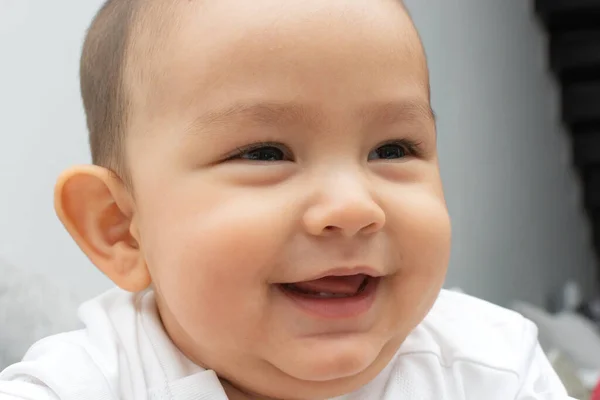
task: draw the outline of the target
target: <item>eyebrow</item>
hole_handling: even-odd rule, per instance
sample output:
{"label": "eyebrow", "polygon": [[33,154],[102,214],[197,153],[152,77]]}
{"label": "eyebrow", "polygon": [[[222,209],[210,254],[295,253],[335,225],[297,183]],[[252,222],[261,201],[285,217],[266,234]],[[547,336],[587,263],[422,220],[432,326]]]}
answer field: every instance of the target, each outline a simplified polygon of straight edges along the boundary
{"label": "eyebrow", "polygon": [[231,121],[239,120],[261,124],[279,125],[300,124],[312,126],[318,125],[323,118],[322,113],[316,109],[299,103],[266,103],[241,103],[222,109],[206,113],[200,116],[193,124],[194,126],[207,124],[208,125],[215,125],[224,124]]}
{"label": "eyebrow", "polygon": [[363,119],[378,122],[382,124],[390,124],[404,122],[423,122],[436,123],[436,116],[429,102],[421,100],[396,100],[367,106],[360,110],[360,114]]}
{"label": "eyebrow", "polygon": [[[317,108],[299,103],[292,103],[264,102],[260,103],[242,103],[202,114],[189,126],[188,130],[192,131],[202,126],[227,124],[232,121],[241,121],[265,125],[282,125],[300,124],[306,126],[316,126],[325,119],[325,115]],[[361,108],[358,113],[361,119],[382,124],[389,124],[405,122],[435,122],[436,118],[429,102],[420,100],[396,100],[372,104]]]}

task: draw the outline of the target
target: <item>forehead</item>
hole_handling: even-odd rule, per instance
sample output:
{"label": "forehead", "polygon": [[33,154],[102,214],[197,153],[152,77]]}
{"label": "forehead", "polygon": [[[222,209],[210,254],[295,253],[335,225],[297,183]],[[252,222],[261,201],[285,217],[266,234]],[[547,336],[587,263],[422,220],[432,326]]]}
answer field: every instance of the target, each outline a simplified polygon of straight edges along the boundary
{"label": "forehead", "polygon": [[[147,67],[152,78],[138,87],[138,94],[152,115],[191,108],[205,114],[213,109],[237,108],[239,104],[304,103],[327,102],[341,106],[349,99],[368,101],[369,97],[382,104],[397,103],[416,103],[420,108],[429,101],[428,75],[424,56],[418,36],[406,12],[398,0],[329,0],[294,0],[283,2],[276,0],[221,0],[210,2],[181,2],[177,11],[177,23],[163,42],[160,52]],[[356,104],[356,109],[364,109],[367,104]]]}

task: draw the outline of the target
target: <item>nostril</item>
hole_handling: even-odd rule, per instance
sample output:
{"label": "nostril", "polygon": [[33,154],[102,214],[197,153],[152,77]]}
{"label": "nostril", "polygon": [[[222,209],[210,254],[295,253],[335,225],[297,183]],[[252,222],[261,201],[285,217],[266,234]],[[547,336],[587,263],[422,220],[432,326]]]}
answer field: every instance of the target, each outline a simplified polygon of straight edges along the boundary
{"label": "nostril", "polygon": [[371,234],[377,232],[380,228],[380,224],[375,222],[370,224],[369,224],[354,230],[344,228],[339,226],[333,225],[328,225],[323,228],[322,234],[342,234],[346,236],[353,236],[359,234]]}
{"label": "nostril", "polygon": [[365,233],[372,233],[378,231],[380,228],[381,224],[377,223],[378,222],[374,222],[364,227],[362,230]]}
{"label": "nostril", "polygon": [[329,225],[324,228],[323,233],[326,234],[334,233],[340,230],[340,228],[335,226],[336,225]]}

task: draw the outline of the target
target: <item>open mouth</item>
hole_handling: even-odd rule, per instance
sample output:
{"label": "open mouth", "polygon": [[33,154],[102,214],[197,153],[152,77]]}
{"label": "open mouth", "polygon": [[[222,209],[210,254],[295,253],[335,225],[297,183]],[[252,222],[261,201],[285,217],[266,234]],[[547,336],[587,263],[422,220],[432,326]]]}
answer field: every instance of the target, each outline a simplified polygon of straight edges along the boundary
{"label": "open mouth", "polygon": [[327,276],[316,280],[303,282],[281,284],[281,289],[290,294],[307,298],[322,299],[339,299],[356,297],[366,292],[369,287],[375,283],[378,278],[363,274],[346,276]]}
{"label": "open mouth", "polygon": [[370,276],[366,274],[355,274],[346,276],[327,276],[309,281],[279,284],[278,286],[282,293],[294,304],[309,315],[321,318],[335,319],[344,318],[356,318],[365,313],[371,308],[375,300],[379,283],[384,278]]}

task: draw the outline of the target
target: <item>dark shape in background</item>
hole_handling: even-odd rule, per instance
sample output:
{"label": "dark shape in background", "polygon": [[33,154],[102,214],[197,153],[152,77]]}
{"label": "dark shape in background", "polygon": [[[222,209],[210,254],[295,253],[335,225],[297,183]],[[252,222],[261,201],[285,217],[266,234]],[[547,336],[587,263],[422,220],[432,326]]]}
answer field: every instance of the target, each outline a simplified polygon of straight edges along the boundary
{"label": "dark shape in background", "polygon": [[536,0],[536,9],[550,36],[550,64],[552,69],[562,86],[562,105],[563,119],[572,135],[573,147],[573,159],[582,178],[584,189],[585,205],[593,228],[595,252],[600,256],[600,0]]}

